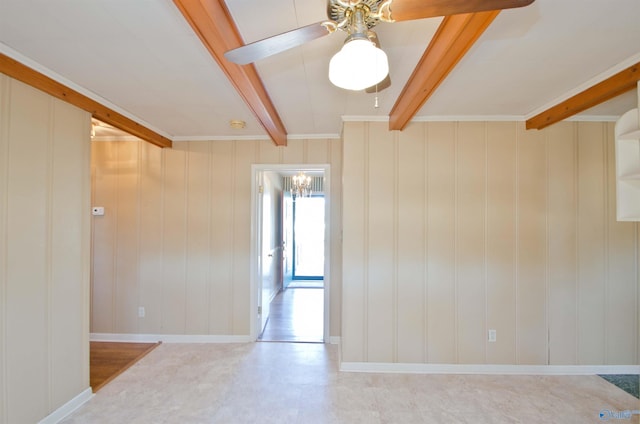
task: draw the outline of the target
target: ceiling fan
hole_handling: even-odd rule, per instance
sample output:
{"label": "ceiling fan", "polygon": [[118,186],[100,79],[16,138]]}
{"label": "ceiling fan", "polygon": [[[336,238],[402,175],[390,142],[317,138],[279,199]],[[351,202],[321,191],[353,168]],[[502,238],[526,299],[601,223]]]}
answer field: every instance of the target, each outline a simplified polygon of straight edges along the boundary
{"label": "ceiling fan", "polygon": [[242,65],[248,64],[284,51],[341,30],[348,34],[342,49],[331,59],[329,69],[329,78],[333,84],[339,87],[352,90],[365,90],[369,92],[381,90],[390,85],[389,70],[387,58],[379,43],[377,35],[372,29],[380,22],[398,22],[433,17],[522,7],[530,4],[535,0],[327,0],[327,20],[302,27],[230,50],[225,53],[225,58],[230,61]]}

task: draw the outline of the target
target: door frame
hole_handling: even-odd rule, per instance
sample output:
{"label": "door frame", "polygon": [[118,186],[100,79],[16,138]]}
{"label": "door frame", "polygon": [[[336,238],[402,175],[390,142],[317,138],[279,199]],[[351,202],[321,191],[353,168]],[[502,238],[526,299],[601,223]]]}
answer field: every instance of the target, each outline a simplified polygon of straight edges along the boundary
{"label": "door frame", "polygon": [[251,169],[251,217],[250,280],[250,321],[250,338],[255,342],[260,335],[258,329],[260,322],[258,315],[259,297],[262,290],[260,273],[261,260],[260,256],[262,241],[262,230],[261,225],[262,201],[258,198],[262,195],[259,191],[262,175],[268,171],[278,172],[321,171],[324,179],[323,188],[325,199],[325,207],[324,274],[323,336],[324,343],[330,343],[330,321],[331,263],[330,259],[331,233],[331,193],[330,164],[252,164]]}

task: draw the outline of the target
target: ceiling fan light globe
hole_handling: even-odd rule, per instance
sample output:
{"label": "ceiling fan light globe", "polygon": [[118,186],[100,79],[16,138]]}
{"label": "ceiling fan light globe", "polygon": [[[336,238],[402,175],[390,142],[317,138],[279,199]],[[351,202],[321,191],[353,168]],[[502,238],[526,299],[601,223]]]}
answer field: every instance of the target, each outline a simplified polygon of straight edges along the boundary
{"label": "ceiling fan light globe", "polygon": [[386,77],[389,71],[388,59],[386,53],[367,39],[353,39],[344,44],[341,50],[332,57],[329,66],[329,78],[332,83],[338,87],[345,89],[358,91],[363,90],[380,82]]}

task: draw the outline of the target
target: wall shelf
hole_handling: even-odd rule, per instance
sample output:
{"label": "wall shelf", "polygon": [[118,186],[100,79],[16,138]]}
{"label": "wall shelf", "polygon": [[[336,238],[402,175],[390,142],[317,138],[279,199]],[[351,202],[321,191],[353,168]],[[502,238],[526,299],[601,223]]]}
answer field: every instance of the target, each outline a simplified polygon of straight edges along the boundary
{"label": "wall shelf", "polygon": [[616,187],[617,221],[640,221],[640,115],[638,109],[633,109],[624,114],[617,122],[615,127],[616,183]]}

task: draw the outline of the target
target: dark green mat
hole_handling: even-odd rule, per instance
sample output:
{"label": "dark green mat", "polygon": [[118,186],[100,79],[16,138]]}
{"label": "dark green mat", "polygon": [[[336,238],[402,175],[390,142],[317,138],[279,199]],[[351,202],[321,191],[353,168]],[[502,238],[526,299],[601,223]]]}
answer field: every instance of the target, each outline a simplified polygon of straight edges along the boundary
{"label": "dark green mat", "polygon": [[634,396],[635,397],[640,399],[640,375],[600,375],[602,378]]}

